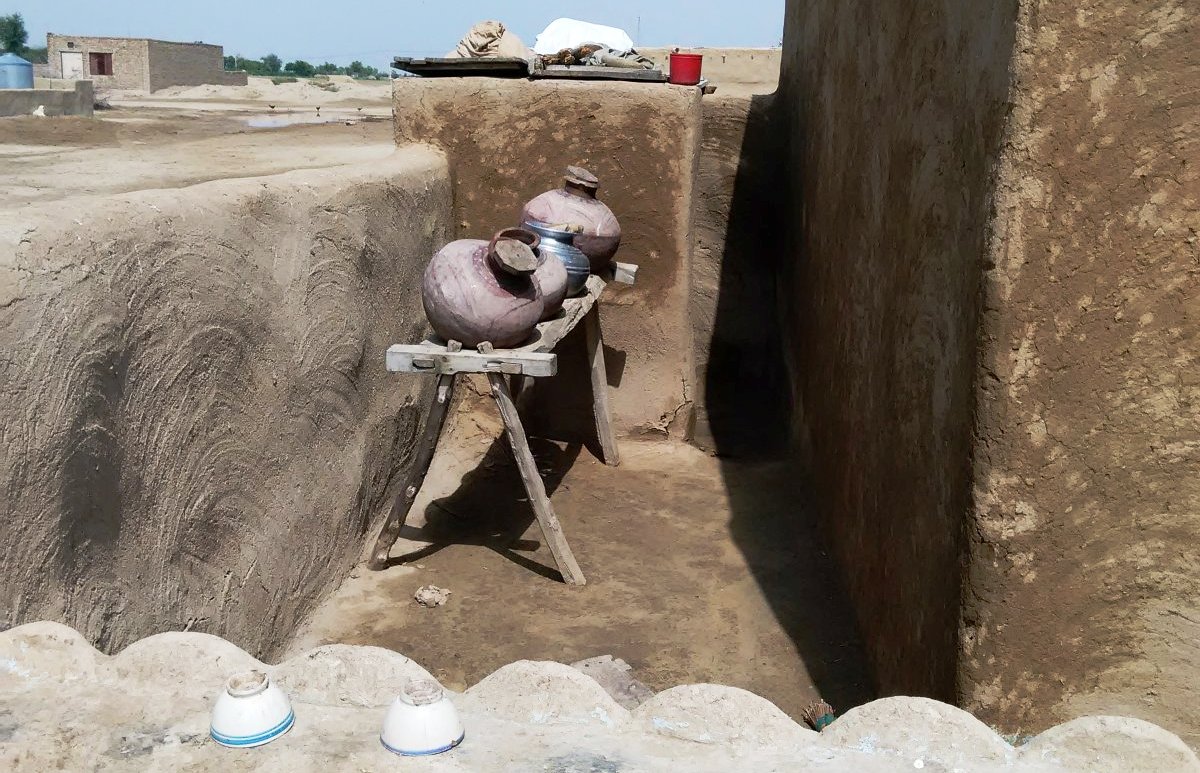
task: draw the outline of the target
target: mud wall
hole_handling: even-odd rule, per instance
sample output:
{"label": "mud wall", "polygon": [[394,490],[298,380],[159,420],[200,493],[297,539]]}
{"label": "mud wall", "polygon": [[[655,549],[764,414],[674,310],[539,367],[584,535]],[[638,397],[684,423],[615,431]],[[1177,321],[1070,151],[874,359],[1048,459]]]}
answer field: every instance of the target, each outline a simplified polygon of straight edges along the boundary
{"label": "mud wall", "polygon": [[[0,89],[0,116],[26,116],[41,108],[45,117],[73,116],[91,117],[94,113],[94,95],[92,83],[88,81],[58,81],[59,88],[55,88],[49,83],[44,87],[32,89]],[[65,88],[60,85],[69,83],[71,87]]]}
{"label": "mud wall", "polygon": [[248,75],[243,71],[225,71],[223,50],[221,46],[208,44],[182,43],[148,40],[147,45],[148,56],[149,90],[154,91],[173,86],[184,86],[208,84],[243,86],[248,83]]}
{"label": "mud wall", "polygon": [[[452,183],[455,236],[462,238],[489,238],[498,229],[515,224],[524,202],[543,191],[560,185],[567,164],[581,164],[601,178],[600,195],[621,221],[624,237],[616,259],[641,265],[635,286],[610,285],[600,305],[615,425],[626,433],[685,435],[692,403],[691,325],[688,319],[688,275],[691,251],[691,199],[700,133],[700,93],[694,88],[629,83],[557,82],[474,78],[466,79],[405,79],[394,82],[396,143],[428,142],[447,152]],[[590,422],[590,388],[578,360],[567,359],[580,348],[568,340],[561,348],[560,377],[539,381],[537,398],[553,408],[565,425],[584,426]]]}
{"label": "mud wall", "polygon": [[0,561],[0,622],[10,624],[45,618],[68,622],[105,650],[116,650],[149,633],[174,629],[217,633],[256,653],[271,653],[289,637],[302,614],[356,561],[410,462],[410,446],[423,418],[427,383],[388,376],[381,365],[387,345],[425,333],[418,281],[428,256],[447,239],[450,196],[443,157],[426,149],[409,148],[379,162],[75,201],[64,219],[63,204],[24,210],[0,229]]}
{"label": "mud wall", "polygon": [[[1198,21],[1194,8],[1168,0],[1137,5],[1101,0],[1067,8],[1031,2],[998,4],[921,2],[905,8],[798,0],[789,4],[780,106],[792,139],[788,266],[781,294],[801,443],[807,448],[829,533],[855,597],[883,691],[952,695],[997,728],[1034,732],[1081,712],[1125,713],[1163,723],[1193,744],[1200,742],[1198,574],[1194,546],[1200,533],[1200,369],[1195,354],[1200,314],[1200,175],[1192,162],[1200,145]],[[953,615],[961,586],[961,614],[957,643]]]}
{"label": "mud wall", "polygon": [[694,425],[689,437],[694,444],[724,456],[762,456],[780,451],[787,443],[788,390],[775,303],[782,251],[781,208],[786,201],[779,194],[787,181],[781,161],[784,145],[773,121],[775,101],[772,95],[727,96],[720,92],[704,98],[702,105],[703,127],[693,213],[695,243],[691,271],[689,313],[694,331],[695,396]]}
{"label": "mud wall", "polygon": [[962,527],[967,507],[979,286],[991,198],[991,177],[1004,123],[1016,3],[927,1],[877,4],[863,0],[792,0],[787,7],[780,101],[781,132],[789,138],[786,217],[787,253],[779,299],[793,388],[797,441],[809,460],[818,507],[852,597],[882,694],[919,694],[946,699],[955,698]]}
{"label": "mud wall", "polygon": [[1200,94],[1200,14],[1194,3],[1162,1],[1133,4],[1104,0],[1070,6],[1029,3],[1019,22],[1013,114],[997,196],[997,221],[988,267],[979,379],[974,520],[970,534],[970,583],[964,622],[962,673],[965,705],[990,723],[1034,731],[1079,712],[1123,713],[1160,722],[1195,745],[1200,743],[1200,565],[1196,549],[1200,535],[1200,243]]}

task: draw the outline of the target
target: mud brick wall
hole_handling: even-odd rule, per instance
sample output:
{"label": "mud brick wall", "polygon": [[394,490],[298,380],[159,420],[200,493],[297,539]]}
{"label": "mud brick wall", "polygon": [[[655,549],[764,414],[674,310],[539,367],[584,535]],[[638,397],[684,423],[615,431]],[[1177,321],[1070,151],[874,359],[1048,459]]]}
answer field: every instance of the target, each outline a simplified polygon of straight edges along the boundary
{"label": "mud brick wall", "polygon": [[[225,85],[246,85],[247,77],[244,72],[228,72],[224,70],[222,46],[198,43],[180,43],[133,38],[83,37],[49,34],[47,38],[48,60],[52,77],[62,77],[61,51],[83,53],[84,77],[93,81],[97,89],[106,88],[151,91],[178,85],[220,84]],[[91,72],[89,53],[112,53],[113,76],[96,75]]]}
{"label": "mud brick wall", "polygon": [[215,45],[178,43],[148,40],[150,69],[150,90],[154,91],[172,86],[186,86],[208,84],[231,85],[247,85],[247,75],[243,72],[228,72],[224,70],[223,47]]}
{"label": "mud brick wall", "polygon": [[[97,37],[81,37],[47,34],[48,61],[54,78],[63,78],[61,52],[78,52],[83,54],[84,78],[93,81],[96,89],[111,89],[150,90],[149,40],[141,39]],[[112,53],[113,75],[109,76],[95,75],[91,73],[89,53]]]}

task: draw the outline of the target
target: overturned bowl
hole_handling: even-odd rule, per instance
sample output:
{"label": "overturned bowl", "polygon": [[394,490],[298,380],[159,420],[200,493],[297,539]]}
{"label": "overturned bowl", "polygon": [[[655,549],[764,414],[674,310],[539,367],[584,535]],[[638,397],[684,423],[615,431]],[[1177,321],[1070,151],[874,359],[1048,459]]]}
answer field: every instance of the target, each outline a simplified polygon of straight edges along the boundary
{"label": "overturned bowl", "polygon": [[225,688],[217,697],[212,713],[210,735],[220,745],[235,748],[249,748],[263,745],[287,732],[294,723],[294,715],[287,695],[263,672],[254,670],[236,674],[227,681]]}
{"label": "overturned bowl", "polygon": [[398,697],[390,707],[384,720],[381,736],[382,745],[393,753],[405,756],[429,756],[449,751],[462,742],[465,733],[455,707],[446,696],[440,685],[430,679],[414,679],[408,681]]}

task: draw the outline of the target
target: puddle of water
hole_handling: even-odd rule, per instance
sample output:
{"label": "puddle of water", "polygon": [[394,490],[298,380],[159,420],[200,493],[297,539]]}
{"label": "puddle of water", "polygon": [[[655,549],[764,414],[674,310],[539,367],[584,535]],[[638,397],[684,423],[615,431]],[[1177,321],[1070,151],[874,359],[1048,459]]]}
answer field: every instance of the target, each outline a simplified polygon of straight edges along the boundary
{"label": "puddle of water", "polygon": [[278,115],[267,114],[252,116],[244,120],[246,125],[253,128],[280,128],[294,125],[311,124],[342,123],[348,120],[357,121],[357,117],[352,117],[348,115],[318,115],[314,114],[300,114],[294,113]]}

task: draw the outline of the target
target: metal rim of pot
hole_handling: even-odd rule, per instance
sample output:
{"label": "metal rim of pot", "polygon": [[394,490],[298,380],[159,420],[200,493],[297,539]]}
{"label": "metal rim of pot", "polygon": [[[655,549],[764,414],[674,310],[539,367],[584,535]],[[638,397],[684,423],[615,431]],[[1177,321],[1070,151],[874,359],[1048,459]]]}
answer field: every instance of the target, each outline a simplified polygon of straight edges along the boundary
{"label": "metal rim of pot", "polygon": [[553,224],[534,220],[526,220],[522,227],[542,237],[573,244],[575,239],[584,230],[582,225],[566,223],[557,223]]}

